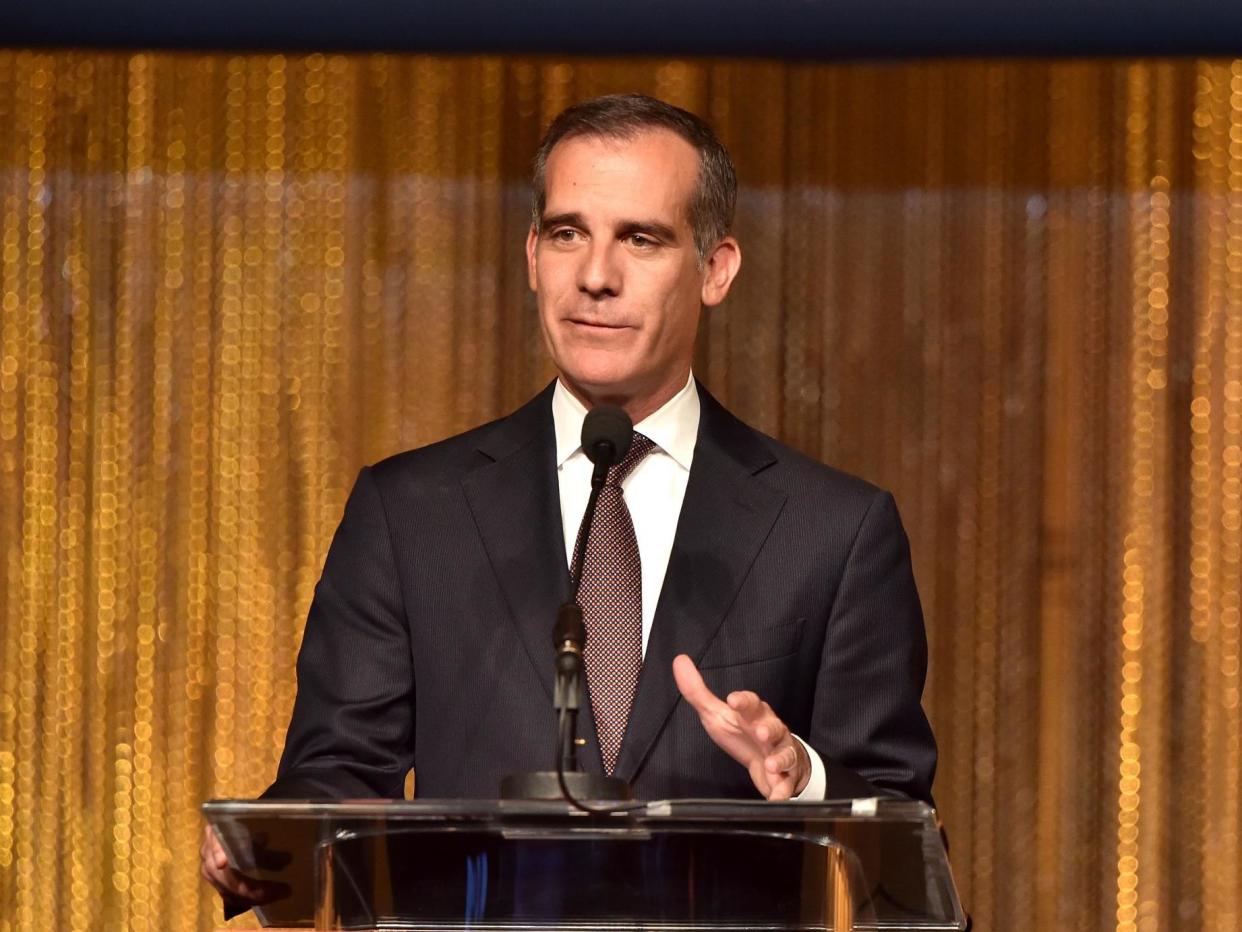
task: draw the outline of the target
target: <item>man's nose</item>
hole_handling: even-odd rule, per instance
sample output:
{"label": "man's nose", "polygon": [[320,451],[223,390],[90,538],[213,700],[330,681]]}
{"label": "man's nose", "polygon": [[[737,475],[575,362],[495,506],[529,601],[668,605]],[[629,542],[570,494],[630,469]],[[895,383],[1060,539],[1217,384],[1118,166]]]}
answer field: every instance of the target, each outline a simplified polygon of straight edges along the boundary
{"label": "man's nose", "polygon": [[613,243],[592,241],[584,252],[579,272],[579,290],[594,297],[614,296],[619,293],[621,281],[621,271]]}

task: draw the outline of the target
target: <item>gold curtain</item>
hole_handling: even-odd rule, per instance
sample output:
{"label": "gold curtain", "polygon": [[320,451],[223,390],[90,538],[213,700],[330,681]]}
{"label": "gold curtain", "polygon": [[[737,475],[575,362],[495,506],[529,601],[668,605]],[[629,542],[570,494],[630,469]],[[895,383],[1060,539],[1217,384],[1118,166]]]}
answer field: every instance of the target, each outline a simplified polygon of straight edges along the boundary
{"label": "gold curtain", "polygon": [[550,378],[523,273],[528,161],[545,122],[572,99],[620,89],[650,92],[707,115],[735,154],[743,182],[737,227],[746,258],[734,295],[705,321],[696,372],[738,414],[799,448],[894,489],[910,533],[933,655],[926,701],[943,750],[936,788],[961,892],[980,929],[1235,929],[1242,921],[1239,611],[1242,492],[1242,61],[801,64],[474,57],[146,55],[1,51],[0,69],[0,929],[211,928],[220,912],[196,874],[202,799],[257,794],[273,774],[292,700],[294,654],[323,554],[358,466],[510,411]]}

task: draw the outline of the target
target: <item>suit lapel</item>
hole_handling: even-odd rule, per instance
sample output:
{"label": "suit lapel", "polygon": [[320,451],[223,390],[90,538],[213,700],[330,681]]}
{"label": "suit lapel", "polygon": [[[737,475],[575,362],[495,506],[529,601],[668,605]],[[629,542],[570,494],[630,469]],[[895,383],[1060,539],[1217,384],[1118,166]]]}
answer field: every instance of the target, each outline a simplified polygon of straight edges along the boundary
{"label": "suit lapel", "polygon": [[770,447],[700,387],[701,415],[693,462],[671,554],[646,651],[637,691],[618,759],[616,776],[633,781],[680,696],[673,679],[671,666],[673,658],[683,652],[699,662],[720,625],[783,505],[786,497],[755,477],[776,459]]}
{"label": "suit lapel", "polygon": [[566,566],[555,459],[555,445],[549,388],[509,417],[495,423],[493,431],[485,433],[477,449],[491,461],[467,474],[462,483],[469,506],[523,646],[551,703],[554,656],[551,636],[557,608],[568,596],[568,570]]}

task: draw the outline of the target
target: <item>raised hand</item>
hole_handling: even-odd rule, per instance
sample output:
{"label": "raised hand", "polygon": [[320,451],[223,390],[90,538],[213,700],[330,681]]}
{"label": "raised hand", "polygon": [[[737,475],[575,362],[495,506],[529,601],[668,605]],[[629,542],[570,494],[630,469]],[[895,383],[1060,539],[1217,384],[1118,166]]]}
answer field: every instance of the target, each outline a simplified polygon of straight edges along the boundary
{"label": "raised hand", "polygon": [[746,768],[756,788],[769,800],[787,800],[803,791],[810,777],[811,763],[805,749],[773,711],[758,695],[750,691],[732,692],[723,701],[709,689],[691,658],[683,654],[673,660],[673,670],[675,681],[683,697],[696,711],[704,728],[715,743]]}

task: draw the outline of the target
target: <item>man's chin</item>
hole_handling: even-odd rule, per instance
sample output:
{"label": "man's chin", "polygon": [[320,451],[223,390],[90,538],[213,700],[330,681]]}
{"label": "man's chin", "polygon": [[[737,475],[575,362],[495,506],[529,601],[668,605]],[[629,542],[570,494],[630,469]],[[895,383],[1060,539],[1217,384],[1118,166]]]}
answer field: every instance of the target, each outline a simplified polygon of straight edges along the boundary
{"label": "man's chin", "polygon": [[621,367],[591,367],[560,368],[560,378],[575,395],[588,406],[598,404],[612,404],[623,405],[636,395],[638,388],[638,382],[631,371]]}

